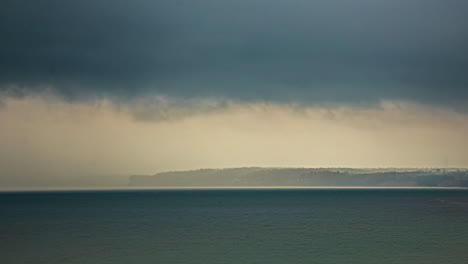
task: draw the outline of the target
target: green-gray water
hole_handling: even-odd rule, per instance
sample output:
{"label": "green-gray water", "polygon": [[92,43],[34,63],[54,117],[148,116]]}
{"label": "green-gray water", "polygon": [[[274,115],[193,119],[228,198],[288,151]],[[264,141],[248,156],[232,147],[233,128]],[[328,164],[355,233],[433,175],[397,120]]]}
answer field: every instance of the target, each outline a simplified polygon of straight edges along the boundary
{"label": "green-gray water", "polygon": [[299,263],[370,263],[374,264],[397,263],[438,263],[468,263],[468,190],[360,189],[315,189],[311,190],[185,190],[64,192],[8,193],[0,194],[0,263],[133,263]]}

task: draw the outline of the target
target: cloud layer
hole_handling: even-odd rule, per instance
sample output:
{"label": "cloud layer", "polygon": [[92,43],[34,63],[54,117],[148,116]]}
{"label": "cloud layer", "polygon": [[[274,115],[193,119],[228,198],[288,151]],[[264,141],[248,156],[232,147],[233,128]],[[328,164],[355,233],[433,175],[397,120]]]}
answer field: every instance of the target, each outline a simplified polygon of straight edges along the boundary
{"label": "cloud layer", "polygon": [[231,1],[208,0],[196,1],[144,1],[103,0],[63,1],[54,0],[36,1],[5,0],[0,7],[0,30],[2,38],[0,45],[0,81],[2,89],[14,94],[23,94],[51,87],[62,97],[70,99],[97,97],[132,98],[148,94],[187,98],[206,96],[248,101],[268,101],[313,103],[322,102],[378,102],[382,100],[406,100],[427,103],[462,106],[468,99],[468,21],[468,4],[463,1],[416,0],[412,1],[357,0],[353,1],[326,0],[312,1],[249,0]]}

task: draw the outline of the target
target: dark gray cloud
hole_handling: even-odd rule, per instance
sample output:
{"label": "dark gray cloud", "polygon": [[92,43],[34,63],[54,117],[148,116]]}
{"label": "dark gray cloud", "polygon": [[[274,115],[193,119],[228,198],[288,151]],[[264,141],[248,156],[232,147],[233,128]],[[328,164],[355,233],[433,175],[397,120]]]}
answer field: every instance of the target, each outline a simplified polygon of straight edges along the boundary
{"label": "dark gray cloud", "polygon": [[220,97],[247,100],[322,102],[365,102],[383,99],[394,99],[447,104],[464,104],[468,98],[468,2],[452,0],[365,0],[343,1],[338,0],[296,1],[262,0],[204,0],[196,1],[182,0],[134,1],[112,0],[42,0],[5,0],[0,2],[0,82],[3,90],[18,95],[51,87],[60,95],[71,99],[92,96],[109,96],[117,98],[136,97],[147,94],[158,94],[179,97]]}

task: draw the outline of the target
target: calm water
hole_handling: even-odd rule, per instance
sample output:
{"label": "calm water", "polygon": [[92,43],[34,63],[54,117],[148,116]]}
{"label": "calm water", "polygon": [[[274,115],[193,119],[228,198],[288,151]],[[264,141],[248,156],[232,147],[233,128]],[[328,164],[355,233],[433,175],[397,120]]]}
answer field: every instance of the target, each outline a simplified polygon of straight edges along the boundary
{"label": "calm water", "polygon": [[21,193],[0,193],[0,263],[239,263],[383,263],[464,263],[468,263],[468,190],[206,190],[186,191],[128,191]]}

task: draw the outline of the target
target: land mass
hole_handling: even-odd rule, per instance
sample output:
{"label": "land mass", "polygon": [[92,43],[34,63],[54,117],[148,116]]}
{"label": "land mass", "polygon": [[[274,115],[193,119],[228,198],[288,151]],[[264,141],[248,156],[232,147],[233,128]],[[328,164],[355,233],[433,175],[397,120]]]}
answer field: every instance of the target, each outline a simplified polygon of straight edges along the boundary
{"label": "land mass", "polygon": [[394,168],[374,169],[334,168],[273,168],[246,167],[242,168],[214,169],[205,169],[186,171],[175,171],[158,173],[154,175],[134,175],[129,177],[129,186],[140,187],[223,187],[231,186],[235,187],[260,186],[352,186],[379,187],[468,187],[468,169],[398,169]]}

